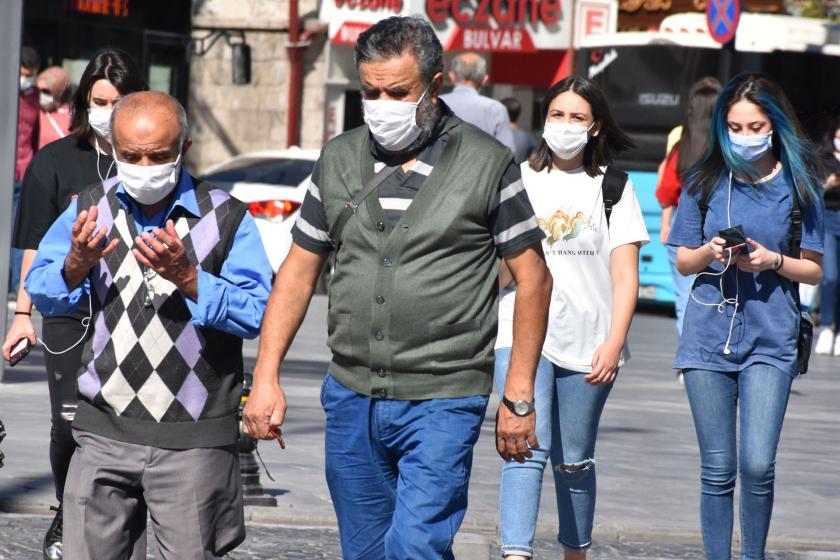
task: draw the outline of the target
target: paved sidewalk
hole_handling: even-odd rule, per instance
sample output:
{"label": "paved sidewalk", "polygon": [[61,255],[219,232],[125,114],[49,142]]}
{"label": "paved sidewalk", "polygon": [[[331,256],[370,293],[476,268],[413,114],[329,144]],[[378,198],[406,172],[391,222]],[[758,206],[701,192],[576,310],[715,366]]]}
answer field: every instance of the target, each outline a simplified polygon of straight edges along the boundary
{"label": "paved sidewalk", "polygon": [[[702,558],[699,547],[699,457],[687,400],[670,367],[676,340],[672,318],[639,313],[631,331],[632,361],[622,371],[605,409],[598,445],[599,498],[593,558]],[[283,432],[289,447],[283,452],[269,441],[259,447],[275,482],[262,475],[262,483],[278,500],[277,508],[248,508],[249,538],[233,558],[271,558],[336,557],[338,549],[326,547],[335,540],[335,519],[323,476],[323,413],[317,398],[329,354],[325,346],[325,299],[317,296],[299,337],[290,352],[282,376],[290,406]],[[769,549],[772,559],[840,559],[840,359],[814,357],[811,371],[794,385],[778,455],[776,499]],[[0,511],[43,515],[54,500],[48,458],[49,407],[41,352],[35,352],[7,375],[7,382],[0,385],[0,413],[9,434],[0,446],[6,455],[6,466],[0,472]],[[477,446],[470,495],[470,507],[458,541],[458,559],[494,558],[500,461],[493,447],[494,399]],[[551,475],[545,477],[537,546],[539,557],[560,557],[554,538],[557,520]],[[0,543],[16,524],[48,523],[45,517],[11,516],[0,513]],[[252,367],[257,345],[253,341],[246,344],[246,367]],[[316,550],[299,555],[303,541],[324,548],[320,557]],[[0,558],[29,558],[28,554],[8,556],[0,547]]]}

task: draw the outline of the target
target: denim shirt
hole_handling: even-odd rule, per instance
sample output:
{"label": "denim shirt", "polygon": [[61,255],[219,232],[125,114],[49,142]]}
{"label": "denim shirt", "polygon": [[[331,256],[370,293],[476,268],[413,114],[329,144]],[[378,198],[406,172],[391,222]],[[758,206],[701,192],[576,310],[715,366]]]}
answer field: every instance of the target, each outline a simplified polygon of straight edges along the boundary
{"label": "denim shirt", "polygon": [[[771,364],[794,377],[798,377],[797,344],[799,328],[799,312],[794,283],[771,270],[752,273],[738,270],[734,260],[722,275],[723,265],[714,260],[695,280],[686,307],[682,334],[674,364],[678,369],[701,369],[726,372],[739,371],[755,363]],[[748,184],[732,179],[731,202],[728,202],[729,178],[723,177],[709,198],[703,233],[698,201],[700,195],[683,191],[668,241],[669,245],[696,248],[718,235],[718,231],[729,226],[741,225],[746,235],[771,251],[790,256],[792,199],[794,188],[783,169],[770,179],[759,184]],[[803,218],[801,248],[819,253],[823,253],[823,203],[821,199],[802,206]],[[732,326],[728,354],[724,351]],[[733,318],[735,297],[738,301],[737,312]],[[729,302],[720,304],[725,296]],[[727,219],[727,203],[730,215]]]}

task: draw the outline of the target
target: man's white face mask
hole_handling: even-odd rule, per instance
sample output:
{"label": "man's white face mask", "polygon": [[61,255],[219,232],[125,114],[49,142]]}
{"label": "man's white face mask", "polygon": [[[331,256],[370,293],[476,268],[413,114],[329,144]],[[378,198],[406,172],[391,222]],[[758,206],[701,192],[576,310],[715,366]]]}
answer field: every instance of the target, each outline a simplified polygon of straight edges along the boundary
{"label": "man's white face mask", "polygon": [[99,136],[106,139],[110,139],[111,134],[110,125],[112,110],[111,108],[92,107],[88,109],[88,121],[91,127],[95,132]]}
{"label": "man's white face mask", "polygon": [[173,191],[178,182],[181,163],[181,154],[174,162],[151,166],[144,166],[122,162],[115,158],[118,176],[128,194],[137,202],[144,205],[154,204],[162,200]]}
{"label": "man's white face mask", "polygon": [[363,100],[364,118],[374,138],[385,150],[397,152],[406,148],[421,134],[422,128],[416,124],[416,114],[417,108],[428,92],[428,87],[417,102],[410,102],[394,100]]}

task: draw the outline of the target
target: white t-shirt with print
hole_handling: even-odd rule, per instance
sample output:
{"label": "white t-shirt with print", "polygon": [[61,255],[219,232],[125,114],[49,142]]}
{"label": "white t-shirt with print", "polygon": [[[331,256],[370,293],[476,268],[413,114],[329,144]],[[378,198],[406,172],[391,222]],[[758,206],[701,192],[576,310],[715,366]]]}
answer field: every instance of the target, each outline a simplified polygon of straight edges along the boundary
{"label": "white t-shirt with print", "polygon": [[[525,161],[521,166],[524,186],[546,237],[542,242],[547,263],[553,277],[553,287],[549,312],[547,333],[542,354],[553,363],[571,371],[590,372],[593,353],[609,336],[612,308],[612,281],[610,269],[610,252],[617,247],[636,242],[647,244],[649,237],[632,183],[628,178],[620,200],[613,206],[608,229],[604,209],[601,185],[604,176],[589,177],[582,168],[566,172],[556,170],[536,172]],[[495,348],[511,347],[515,291],[514,285],[502,291],[499,297],[499,330]],[[618,362],[620,367],[630,356],[626,343]]]}

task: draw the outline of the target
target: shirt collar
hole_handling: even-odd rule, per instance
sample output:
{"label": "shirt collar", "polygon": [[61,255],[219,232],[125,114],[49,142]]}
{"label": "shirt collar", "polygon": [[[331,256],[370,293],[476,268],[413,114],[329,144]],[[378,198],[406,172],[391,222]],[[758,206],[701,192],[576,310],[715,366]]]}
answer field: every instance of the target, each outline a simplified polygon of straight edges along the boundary
{"label": "shirt collar", "polygon": [[[165,218],[169,218],[173,213],[176,207],[180,207],[189,213],[196,217],[200,217],[200,213],[195,195],[194,184],[192,178],[182,165],[180,172],[179,181],[174,191],[174,195],[165,214]],[[139,209],[140,205],[134,200],[130,196],[125,190],[124,186],[121,181],[117,187],[115,195],[123,208],[132,208],[136,207]]]}
{"label": "shirt collar", "polygon": [[453,93],[457,92],[462,94],[466,94],[479,95],[478,91],[474,88],[470,86],[464,85],[458,85],[453,88]]}

